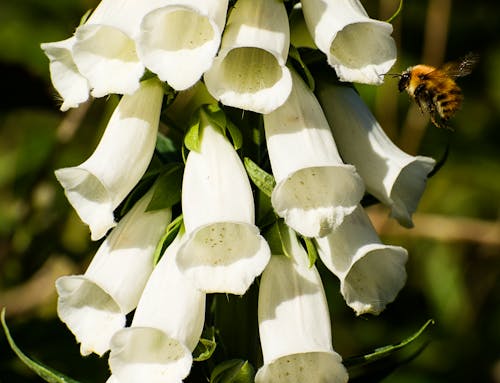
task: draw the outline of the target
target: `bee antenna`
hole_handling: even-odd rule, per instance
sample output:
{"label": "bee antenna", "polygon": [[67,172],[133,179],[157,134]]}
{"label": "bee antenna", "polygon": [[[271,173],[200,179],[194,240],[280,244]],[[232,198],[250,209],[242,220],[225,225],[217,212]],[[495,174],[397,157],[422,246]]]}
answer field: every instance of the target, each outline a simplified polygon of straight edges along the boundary
{"label": "bee antenna", "polygon": [[389,76],[393,78],[399,77],[400,79],[401,75],[400,73],[386,73],[384,74],[380,74],[379,77],[382,77]]}

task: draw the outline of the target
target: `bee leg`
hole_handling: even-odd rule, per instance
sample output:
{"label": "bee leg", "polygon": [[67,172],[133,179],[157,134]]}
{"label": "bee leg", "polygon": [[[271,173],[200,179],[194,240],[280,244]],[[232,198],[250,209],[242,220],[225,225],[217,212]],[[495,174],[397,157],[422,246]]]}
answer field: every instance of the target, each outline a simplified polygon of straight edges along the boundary
{"label": "bee leg", "polygon": [[419,84],[416,88],[414,92],[414,98],[421,112],[423,113],[428,110],[430,113],[433,108],[432,101],[424,84]]}

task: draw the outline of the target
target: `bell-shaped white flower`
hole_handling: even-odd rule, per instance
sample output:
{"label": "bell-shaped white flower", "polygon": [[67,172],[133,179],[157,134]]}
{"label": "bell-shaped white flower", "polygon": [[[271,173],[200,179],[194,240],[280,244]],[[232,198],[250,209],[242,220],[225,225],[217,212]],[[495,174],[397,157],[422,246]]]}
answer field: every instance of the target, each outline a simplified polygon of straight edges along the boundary
{"label": "bell-shaped white flower", "polygon": [[340,80],[372,84],[379,84],[383,82],[383,76],[392,66],[395,62],[397,53],[395,42],[391,35],[393,29],[390,23],[370,19],[359,0],[301,0],[304,16],[310,32],[318,48],[327,55],[328,62],[335,70]]}
{"label": "bell-shaped white flower", "polygon": [[244,168],[234,148],[222,134],[208,122],[205,112],[201,112],[202,139],[200,152],[191,151],[188,156],[184,174],[182,192],[182,209],[187,238],[177,255],[177,263],[181,271],[201,290],[207,292],[225,292],[243,295],[256,277],[262,272],[270,258],[270,249],[254,223],[254,203],[250,184]]}
{"label": "bell-shaped white flower", "polygon": [[307,254],[299,243],[294,233],[288,231],[290,258],[280,255],[273,255],[261,278],[259,294],[258,309],[259,328],[264,364],[258,371],[255,378],[255,383],[321,383],[325,382],[338,383],[347,382],[348,376],[340,355],[333,350],[331,336],[331,326],[327,302],[320,277],[315,267],[309,267]]}
{"label": "bell-shaped white flower", "polygon": [[131,383],[146,382],[150,383],[179,382],[188,375],[192,364],[192,353],[198,342],[203,329],[205,314],[205,294],[195,288],[191,282],[179,271],[175,262],[175,255],[178,250],[181,239],[177,237],[164,253],[148,281],[135,312],[131,327],[118,331],[111,340],[111,350],[109,362],[112,373],[120,383]]}
{"label": "bell-shaped white flower", "polygon": [[269,113],[284,103],[290,92],[292,84],[289,69],[285,66],[287,58],[289,45],[289,28],[287,15],[283,2],[279,0],[238,0],[229,16],[219,52],[210,69],[206,72],[204,77],[206,85],[210,93],[224,104],[261,113]]}
{"label": "bell-shaped white flower", "polygon": [[147,14],[142,20],[140,32],[137,41],[137,49],[139,57],[148,69],[157,74],[160,79],[167,82],[172,87],[177,90],[184,90],[194,85],[211,65],[219,47],[224,26],[228,4],[228,0],[170,0],[165,2],[165,6],[156,9]]}
{"label": "bell-shaped white flower", "polygon": [[75,33],[76,42],[73,47],[73,58],[78,69],[88,80],[92,89],[91,94],[96,97],[101,97],[111,93],[126,94],[133,94],[139,87],[139,82],[144,72],[144,65],[138,58],[134,39],[138,34],[141,21],[144,15],[153,9],[161,0],[150,1],[136,0],[102,0],[85,24],[78,27]]}
{"label": "bell-shaped white flower", "polygon": [[351,213],[362,198],[364,190],[363,183],[354,166],[344,164],[340,157],[330,129],[320,106],[313,93],[296,73],[292,71],[293,89],[286,103],[273,112],[263,116],[268,150],[273,174],[277,183],[271,197],[273,206],[278,215],[283,218],[288,225],[301,234],[308,237],[324,236],[340,224],[345,216]]}
{"label": "bell-shaped white flower", "polygon": [[387,136],[368,108],[353,88],[328,84],[327,78],[317,82],[317,94],[326,116],[331,127],[341,155],[346,162],[354,165],[364,181],[368,192],[391,208],[391,215],[402,225],[406,227],[412,227],[412,215],[416,208],[425,188],[427,177],[435,165],[435,159],[423,156],[411,156],[399,149]]}
{"label": "bell-shaped white flower", "polygon": [[407,251],[403,248],[398,246],[391,246],[382,244],[363,208],[359,206],[352,214],[345,218],[344,222],[334,231],[325,237],[316,239],[319,256],[328,269],[339,278],[341,285],[341,292],[348,305],[353,308],[357,315],[367,313],[378,314],[384,309],[386,305],[394,300],[406,281],[405,263],[408,257]]}
{"label": "bell-shaped white flower", "polygon": [[156,139],[163,94],[162,84],[154,78],[141,83],[140,89],[132,95],[123,97],[116,108],[110,120],[102,138],[94,152],[87,160],[78,166],[74,167],[59,169],[55,172],[57,178],[64,188],[66,196],[80,217],[90,228],[92,240],[97,240],[104,236],[108,230],[116,224],[114,220],[113,211],[122,201],[141,178],[148,166],[153,154]]}
{"label": "bell-shaped white flower", "polygon": [[86,356],[92,352],[101,355],[109,349],[109,342],[114,333],[125,326],[125,316],[136,307],[145,285],[153,269],[153,255],[156,246],[171,218],[171,210],[167,209],[145,212],[153,194],[151,190],[124,216],[99,248],[85,274],[61,277],[55,283],[59,295],[57,312],[60,318],[76,336],[77,341],[81,343],[81,353]]}
{"label": "bell-shaped white flower", "polygon": [[70,108],[74,108],[88,99],[90,88],[88,81],[78,70],[73,60],[72,52],[72,48],[76,40],[74,36],[65,40],[40,44],[50,61],[49,67],[52,82],[55,89],[56,89],[63,101],[60,110],[64,112]]}

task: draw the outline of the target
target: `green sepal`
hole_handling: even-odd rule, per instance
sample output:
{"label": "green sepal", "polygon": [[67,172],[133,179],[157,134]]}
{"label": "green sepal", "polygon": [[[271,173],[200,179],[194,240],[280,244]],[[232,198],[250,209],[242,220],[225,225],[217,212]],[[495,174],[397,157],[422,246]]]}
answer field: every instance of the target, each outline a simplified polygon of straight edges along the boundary
{"label": "green sepal", "polygon": [[302,73],[304,74],[308,87],[314,92],[315,86],[315,81],[313,76],[303,60],[298,50],[295,46],[291,45],[289,51],[289,57],[295,60],[299,66]]}
{"label": "green sepal", "polygon": [[255,370],[253,366],[247,361],[239,359],[232,359],[224,362],[216,366],[212,372],[210,379],[210,383],[254,383]]}
{"label": "green sepal", "polygon": [[155,182],[154,187],[153,195],[146,209],[146,212],[170,208],[181,200],[181,193],[183,172],[183,168],[182,164],[176,163],[172,163],[166,165]]}
{"label": "green sepal", "polygon": [[277,255],[282,254],[289,258],[291,257],[290,247],[291,247],[288,228],[282,219],[277,219],[276,223],[270,227],[270,228],[264,235],[267,242],[270,248],[272,254]]}
{"label": "green sepal", "polygon": [[211,326],[203,329],[203,332],[199,341],[193,353],[193,360],[197,362],[205,361],[210,358],[213,354],[216,348],[217,344],[215,340],[215,327]]}
{"label": "green sepal", "polygon": [[1,312],[0,318],[6,337],[11,348],[21,361],[29,368],[33,371],[45,381],[51,383],[79,383],[79,381],[73,379],[54,369],[49,367],[38,361],[32,359],[22,352],[19,348],[15,343],[11,335],[5,320],[5,312],[6,310],[4,306]]}
{"label": "green sepal", "polygon": [[244,165],[248,175],[252,181],[263,193],[269,197],[271,197],[272,192],[276,184],[274,177],[270,174],[265,171],[249,158],[245,156],[244,161]]}
{"label": "green sepal", "polygon": [[311,238],[306,237],[302,237],[305,243],[309,261],[309,268],[313,267],[318,257],[318,252],[314,242]]}
{"label": "green sepal", "polygon": [[243,137],[241,132],[239,128],[228,119],[226,127],[229,134],[231,138],[231,140],[233,144],[234,149],[237,150],[241,148],[243,144]]}
{"label": "green sepal", "polygon": [[426,336],[422,338],[423,333],[432,325],[435,323],[433,319],[429,319],[419,330],[409,337],[396,344],[380,347],[376,349],[372,352],[361,356],[346,358],[343,363],[347,368],[351,382],[377,382],[381,381],[395,369],[400,366],[410,361],[422,352],[427,345],[429,341]]}
{"label": "green sepal", "polygon": [[393,15],[385,21],[388,23],[392,22],[399,14],[401,11],[403,7],[403,0],[400,0],[399,5],[397,9]]}
{"label": "green sepal", "polygon": [[200,110],[198,109],[191,118],[189,126],[184,138],[184,143],[185,147],[191,151],[200,152],[201,146],[201,141],[200,120],[201,122]]}
{"label": "green sepal", "polygon": [[180,215],[174,219],[167,227],[163,236],[162,236],[155,249],[153,257],[153,264],[156,265],[161,258],[165,250],[174,240],[178,234],[182,227],[183,223],[183,217],[184,216]]}

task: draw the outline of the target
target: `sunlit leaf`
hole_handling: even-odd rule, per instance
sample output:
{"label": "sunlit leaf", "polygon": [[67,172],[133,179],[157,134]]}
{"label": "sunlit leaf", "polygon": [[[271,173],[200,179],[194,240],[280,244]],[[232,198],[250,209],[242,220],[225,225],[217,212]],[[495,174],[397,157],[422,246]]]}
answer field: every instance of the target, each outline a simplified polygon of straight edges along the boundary
{"label": "sunlit leaf", "polygon": [[0,317],[4,332],[11,348],[23,363],[29,368],[33,371],[45,381],[51,383],[79,383],[78,381],[66,376],[60,372],[45,365],[44,364],[29,357],[22,352],[15,343],[11,335],[6,323],[5,318],[5,313],[6,309],[3,307]]}
{"label": "sunlit leaf", "polygon": [[194,113],[193,117],[190,123],[190,125],[186,133],[184,140],[184,144],[188,149],[192,151],[199,152],[201,147],[200,126],[200,116],[199,112]]}
{"label": "sunlit leaf", "polygon": [[202,335],[198,344],[193,352],[193,360],[198,362],[207,360],[211,357],[215,350],[217,345],[215,339],[215,327],[204,328]]}
{"label": "sunlit leaf", "polygon": [[254,383],[255,368],[247,361],[237,359],[226,361],[216,366],[212,372],[210,379],[210,383]]}
{"label": "sunlit leaf", "polygon": [[315,263],[318,257],[318,253],[315,245],[311,238],[306,237],[302,237],[305,243],[309,261],[309,267],[312,267]]}
{"label": "sunlit leaf", "polygon": [[157,245],[154,253],[153,260],[155,265],[158,263],[166,248],[171,244],[182,228],[183,221],[183,217],[184,216],[180,215],[174,219],[167,227],[164,234],[160,240]]}
{"label": "sunlit leaf", "polygon": [[270,197],[276,183],[274,177],[270,174],[265,171],[249,158],[245,156],[244,161],[244,165],[249,176],[253,183],[265,194]]}

